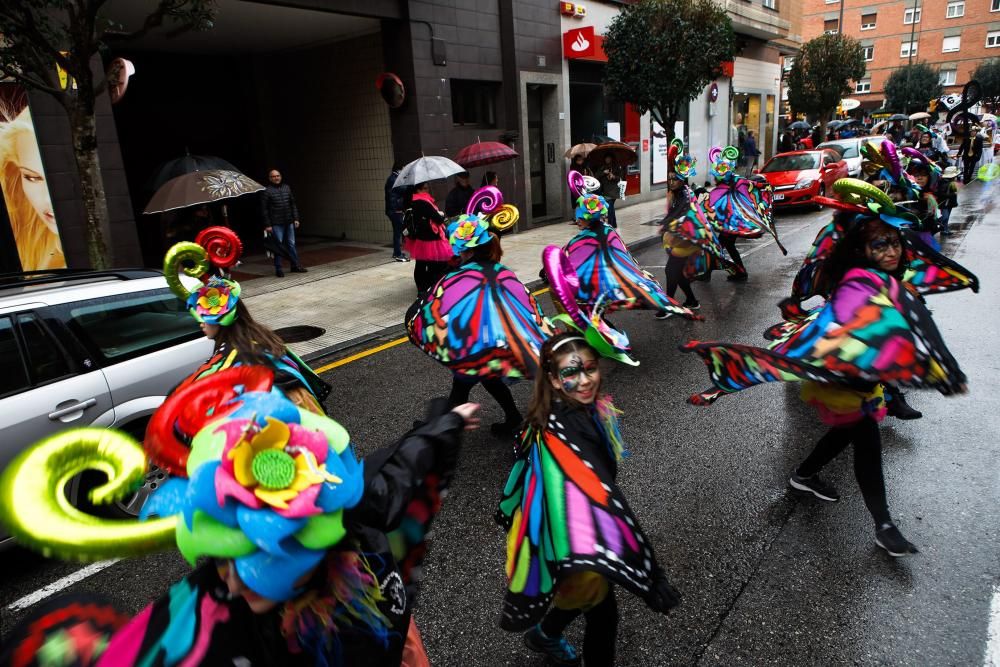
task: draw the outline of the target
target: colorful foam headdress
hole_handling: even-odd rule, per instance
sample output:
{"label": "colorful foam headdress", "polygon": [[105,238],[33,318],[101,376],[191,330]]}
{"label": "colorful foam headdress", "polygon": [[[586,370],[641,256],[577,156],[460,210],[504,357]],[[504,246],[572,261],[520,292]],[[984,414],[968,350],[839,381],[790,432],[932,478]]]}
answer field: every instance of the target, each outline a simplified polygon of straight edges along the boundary
{"label": "colorful foam headdress", "polygon": [[906,168],[907,172],[912,175],[915,169],[925,169],[929,175],[929,189],[935,188],[942,171],[939,165],[925,156],[916,149],[911,147],[904,147],[899,150],[907,160],[907,164]]}
{"label": "colorful foam headdress", "polygon": [[683,141],[679,139],[674,139],[671,143],[668,149],[668,171],[672,171],[680,178],[685,181],[697,175],[695,167],[697,162],[695,158],[685,151],[685,147]]}
{"label": "colorful foam headdress", "polygon": [[835,181],[833,189],[838,199],[816,198],[820,204],[832,208],[857,213],[860,218],[875,216],[883,222],[898,229],[914,227],[920,223],[915,216],[903,210],[884,192],[874,185],[858,179],[846,178]]}
{"label": "colorful foam headdress", "polygon": [[582,311],[575,297],[579,289],[579,280],[569,258],[563,249],[553,245],[545,248],[543,252],[543,266],[555,300],[563,312],[552,319],[580,332],[589,344],[601,356],[619,361],[636,367],[640,363],[632,356],[630,343],[627,335],[610,324],[603,316],[605,311],[612,301],[610,295],[599,296],[589,313]]}
{"label": "colorful foam headdress", "polygon": [[503,196],[500,190],[494,186],[484,186],[475,191],[467,204],[465,214],[469,216],[480,215],[487,220],[491,229],[498,233],[503,233],[516,225],[519,220],[519,211],[516,206],[504,203]]}
{"label": "colorful foam headdress", "polygon": [[579,220],[592,221],[599,220],[607,216],[608,212],[608,206],[607,202],[602,196],[594,194],[589,194],[580,197],[577,201],[577,206],[575,212],[575,218]]}
{"label": "colorful foam headdress", "polygon": [[867,176],[876,176],[902,192],[907,199],[917,200],[920,196],[920,188],[913,179],[904,169],[896,146],[891,139],[885,138],[878,142],[865,142],[859,147],[863,158],[862,169]]}
{"label": "colorful foam headdress", "polygon": [[715,147],[711,148],[708,153],[709,160],[712,164],[711,173],[715,179],[722,181],[732,179],[738,176],[737,171],[738,160],[740,155],[739,149],[733,146],[726,146],[725,148]]}
{"label": "colorful foam headdress", "polygon": [[[238,282],[211,275],[212,266],[223,269],[235,266],[242,252],[242,243],[233,230],[225,227],[209,227],[199,233],[194,242],[177,243],[169,249],[164,258],[163,272],[171,291],[186,303],[191,314],[197,321],[220,326],[230,326],[236,318],[236,309],[241,290]],[[188,290],[180,279],[180,272],[199,279],[205,284],[193,292]]]}
{"label": "colorful foam headdress", "polygon": [[462,214],[450,220],[447,229],[448,236],[453,252],[456,256],[461,255],[462,251],[469,250],[484,245],[491,240],[490,225],[486,219],[479,215]]}
{"label": "colorful foam headdress", "polygon": [[[208,397],[199,403],[175,401],[160,408],[203,424],[192,440],[182,476],[170,478],[145,504],[142,517],[156,515],[160,518],[143,521],[109,521],[86,516],[66,506],[63,485],[76,474],[92,467],[106,471],[110,481],[91,492],[96,504],[125,496],[143,479],[148,462],[139,444],[123,433],[97,428],[76,429],[53,436],[22,452],[0,476],[0,518],[14,537],[28,546],[65,559],[94,560],[148,553],[176,546],[190,563],[202,556],[233,560],[239,577],[253,592],[275,601],[287,600],[297,593],[294,582],[319,563],[328,549],[344,537],[343,511],[356,505],[364,494],[363,467],[354,456],[347,432],[333,420],[297,407],[277,391],[242,391],[226,370],[200,381]],[[269,368],[241,367],[233,371],[271,374]],[[218,394],[221,383],[230,386],[231,398]]]}

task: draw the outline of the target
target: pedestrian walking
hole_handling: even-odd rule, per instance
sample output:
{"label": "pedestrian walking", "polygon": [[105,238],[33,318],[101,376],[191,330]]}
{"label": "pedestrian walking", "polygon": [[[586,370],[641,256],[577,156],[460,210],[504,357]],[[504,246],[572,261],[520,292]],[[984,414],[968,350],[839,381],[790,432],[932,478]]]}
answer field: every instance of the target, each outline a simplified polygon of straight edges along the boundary
{"label": "pedestrian walking", "polygon": [[982,158],[984,141],[978,126],[974,126],[967,130],[959,149],[959,154],[963,167],[963,184],[970,184],[975,178],[979,163]]}
{"label": "pedestrian walking", "polygon": [[[279,170],[273,168],[268,175],[269,182],[261,196],[261,207],[266,233],[272,235],[288,254],[292,272],[304,274],[308,270],[301,266],[296,247],[296,230],[300,227],[299,213],[295,198],[289,186],[285,183]],[[284,277],[280,253],[274,253],[275,276]]]}
{"label": "pedestrian walking", "polygon": [[505,485],[496,518],[508,532],[506,570],[508,585],[501,617],[501,628],[511,632],[524,632],[524,643],[531,651],[545,655],[553,665],[579,665],[579,651],[565,638],[565,630],[581,615],[585,620],[581,661],[589,667],[614,665],[619,619],[615,588],[620,587],[642,599],[654,612],[666,614],[679,603],[679,595],[656,560],[652,545],[615,482],[624,451],[618,420],[620,412],[603,392],[598,353],[580,333],[560,333],[544,343],[525,427],[516,450],[517,459]]}
{"label": "pedestrian walking", "polygon": [[752,130],[747,130],[743,153],[745,169],[745,175],[749,176],[756,165],[757,160],[760,153],[757,147],[756,139]]}
{"label": "pedestrian walking", "polygon": [[414,280],[419,295],[434,285],[447,271],[452,255],[452,250],[447,238],[444,214],[438,208],[429,191],[429,183],[422,183],[415,186],[415,190],[410,203],[410,212],[413,223],[413,235],[407,237],[404,246],[415,263]]}
{"label": "pedestrian walking", "polygon": [[468,203],[474,192],[474,188],[471,186],[468,172],[462,172],[455,175],[454,185],[446,197],[444,211],[445,217],[451,218],[465,212]]}
{"label": "pedestrian walking", "polygon": [[605,155],[604,161],[597,173],[597,177],[601,185],[601,193],[607,204],[607,221],[611,227],[617,229],[617,222],[615,210],[615,203],[620,197],[619,181],[623,179],[623,173],[614,156],[610,154]]}
{"label": "pedestrian walking", "polygon": [[587,163],[585,155],[578,154],[573,157],[571,164],[570,170],[575,171],[585,176],[593,176],[593,172]]}
{"label": "pedestrian walking", "polygon": [[935,195],[938,201],[941,214],[939,222],[942,236],[950,236],[952,232],[949,230],[950,216],[953,208],[957,207],[958,201],[958,186],[957,181],[958,171],[955,166],[949,166],[942,172]]}
{"label": "pedestrian walking", "polygon": [[399,262],[409,262],[408,257],[402,252],[402,244],[404,225],[404,212],[408,205],[408,193],[405,187],[396,188],[394,186],[403,164],[398,160],[393,163],[392,171],[384,184],[385,196],[385,213],[391,222],[393,237],[393,260]]}

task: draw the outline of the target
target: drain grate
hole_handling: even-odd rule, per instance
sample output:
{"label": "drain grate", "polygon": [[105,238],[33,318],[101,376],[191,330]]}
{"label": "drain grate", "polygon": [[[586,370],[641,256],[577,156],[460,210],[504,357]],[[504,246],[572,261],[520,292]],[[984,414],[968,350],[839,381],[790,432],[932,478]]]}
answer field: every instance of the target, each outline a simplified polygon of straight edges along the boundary
{"label": "drain grate", "polygon": [[297,343],[312,340],[321,336],[325,333],[325,329],[316,326],[306,325],[298,325],[294,326],[279,328],[274,331],[286,344]]}

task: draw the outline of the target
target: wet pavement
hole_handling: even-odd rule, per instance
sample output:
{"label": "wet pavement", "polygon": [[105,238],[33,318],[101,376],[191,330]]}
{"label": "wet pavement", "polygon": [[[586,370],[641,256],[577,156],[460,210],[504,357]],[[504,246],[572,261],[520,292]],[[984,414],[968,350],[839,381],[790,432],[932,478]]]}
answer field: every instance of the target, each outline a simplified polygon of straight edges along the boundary
{"label": "wet pavement", "polygon": [[[629,333],[641,365],[635,369],[604,362],[604,383],[624,413],[623,434],[632,454],[620,468],[619,482],[684,601],[669,617],[654,615],[638,600],[620,590],[619,665],[989,665],[990,605],[1000,587],[1000,520],[998,358],[994,350],[1000,315],[995,252],[1000,246],[1000,212],[979,183],[964,191],[945,250],[980,276],[982,291],[929,296],[928,301],[947,344],[969,377],[970,395],[951,399],[932,392],[909,392],[910,402],[926,416],[916,421],[885,420],[882,431],[889,504],[900,529],[922,552],[911,558],[893,561],[875,546],[873,527],[856,486],[848,452],[829,465],[824,476],[842,492],[839,504],[806,499],[786,491],[787,475],[824,431],[810,410],[799,401],[796,387],[772,384],[720,399],[714,407],[696,408],[683,402],[688,395],[708,387],[707,373],[699,358],[678,352],[677,345],[691,338],[761,343],[761,332],[779,319],[776,303],[785,296],[804,253],[829,213],[781,213],[777,223],[789,256],[762,239],[741,244],[751,281],[734,285],[718,273],[710,283],[695,283],[706,322],[656,321],[648,311],[617,314],[614,321]],[[456,480],[437,524],[416,614],[433,665],[543,665],[526,651],[519,636],[506,634],[497,625],[503,589],[504,534],[491,518],[511,461],[511,444],[482,430],[466,439]],[[327,409],[348,428],[361,454],[388,443],[408,428],[428,397],[448,392],[450,373],[409,345],[398,345],[324,373],[334,390]],[[188,569],[174,554],[117,563],[70,588],[105,590],[135,611]],[[4,579],[0,595],[4,630],[23,612],[9,608],[14,601],[79,568],[11,551],[0,556]],[[662,277],[663,253],[654,245],[637,253],[640,261]],[[472,398],[483,401],[484,424],[501,420],[500,410],[479,387]],[[523,409],[531,388],[523,383],[512,388]],[[582,625],[575,623],[568,636],[579,643]],[[546,295],[542,308],[554,312]]]}

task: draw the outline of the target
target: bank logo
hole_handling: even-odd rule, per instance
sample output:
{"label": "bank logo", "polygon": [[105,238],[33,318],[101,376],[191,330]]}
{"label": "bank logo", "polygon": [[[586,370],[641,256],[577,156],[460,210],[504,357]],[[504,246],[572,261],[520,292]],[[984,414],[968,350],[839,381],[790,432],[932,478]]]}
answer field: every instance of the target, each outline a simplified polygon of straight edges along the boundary
{"label": "bank logo", "polygon": [[591,44],[586,39],[582,33],[577,33],[576,39],[573,42],[571,46],[571,50],[578,53],[585,52],[590,48]]}

